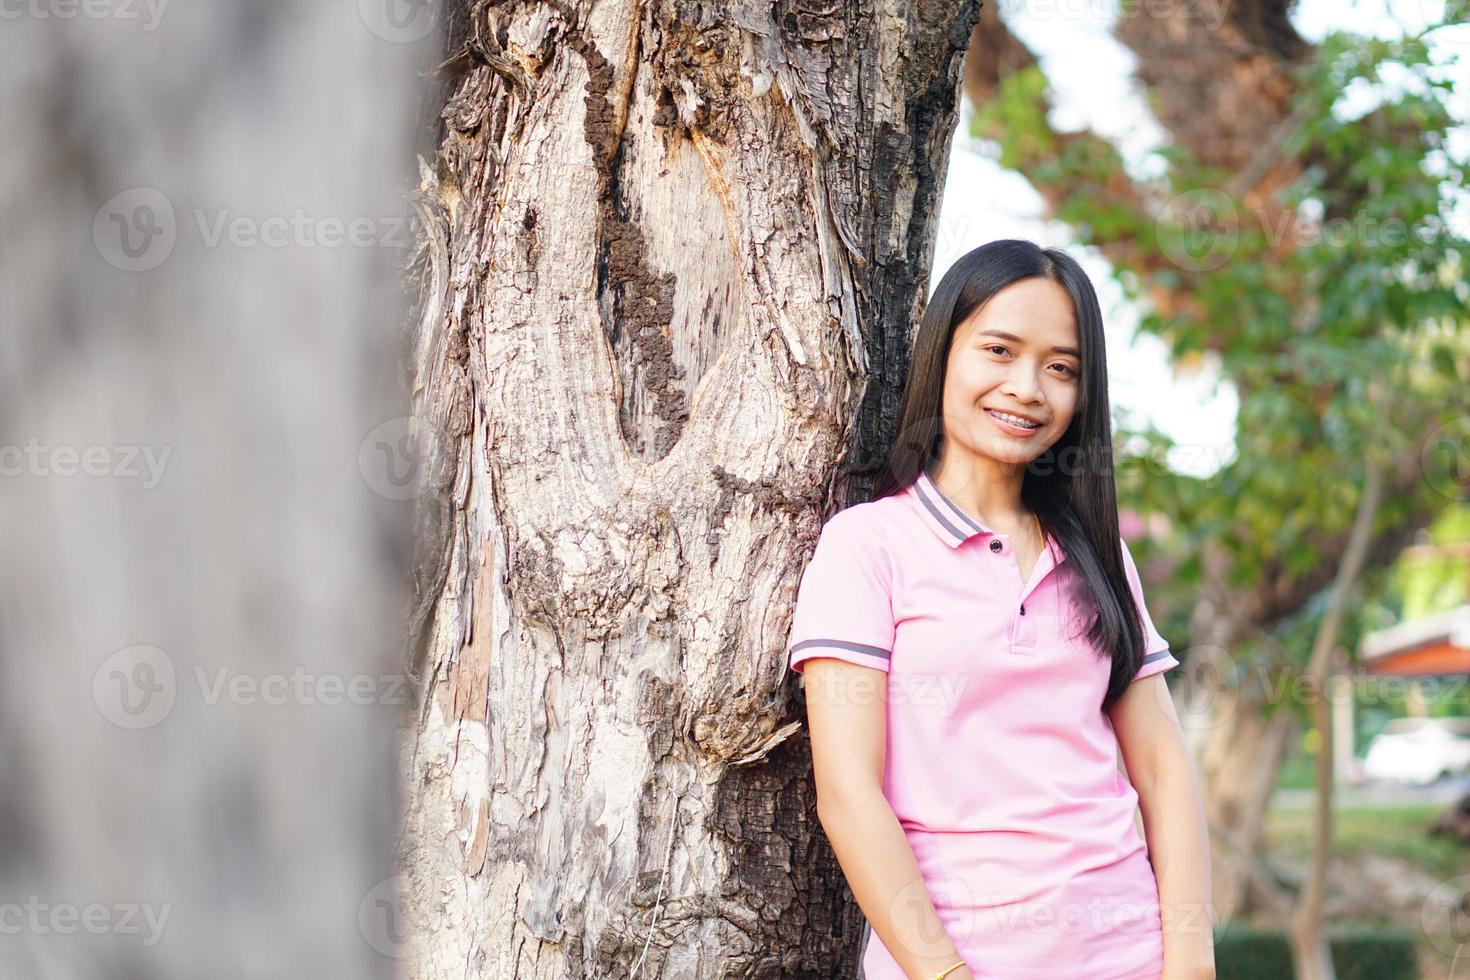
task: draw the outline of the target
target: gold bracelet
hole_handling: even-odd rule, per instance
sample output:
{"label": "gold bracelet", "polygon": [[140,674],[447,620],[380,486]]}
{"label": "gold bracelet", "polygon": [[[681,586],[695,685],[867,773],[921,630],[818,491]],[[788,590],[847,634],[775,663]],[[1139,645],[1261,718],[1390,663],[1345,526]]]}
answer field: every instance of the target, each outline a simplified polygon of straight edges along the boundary
{"label": "gold bracelet", "polygon": [[962,966],[965,966],[965,962],[963,959],[959,961],[940,972],[935,976],[934,980],[941,980],[954,970]]}

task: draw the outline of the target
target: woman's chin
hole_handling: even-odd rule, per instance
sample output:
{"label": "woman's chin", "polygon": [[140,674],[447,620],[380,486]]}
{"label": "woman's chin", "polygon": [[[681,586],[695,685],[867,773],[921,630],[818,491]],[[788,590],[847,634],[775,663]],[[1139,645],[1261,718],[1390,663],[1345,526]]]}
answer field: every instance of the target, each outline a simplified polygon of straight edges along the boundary
{"label": "woman's chin", "polygon": [[1025,465],[1040,455],[1041,447],[1027,444],[1003,443],[999,444],[988,444],[982,448],[982,454],[996,462],[1008,465]]}

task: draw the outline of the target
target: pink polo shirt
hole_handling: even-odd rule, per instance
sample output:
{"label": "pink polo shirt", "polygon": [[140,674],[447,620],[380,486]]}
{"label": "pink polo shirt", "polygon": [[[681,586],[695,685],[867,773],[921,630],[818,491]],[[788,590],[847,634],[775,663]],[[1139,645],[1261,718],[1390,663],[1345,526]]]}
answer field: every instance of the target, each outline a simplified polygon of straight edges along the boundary
{"label": "pink polo shirt", "polygon": [[[1084,639],[1074,576],[1057,541],[1050,538],[1024,583],[1011,536],[989,529],[948,500],[924,472],[905,491],[847,508],[828,520],[800,583],[788,648],[790,669],[799,672],[810,657],[833,657],[887,672],[887,748],[883,790],[904,830],[941,920],[977,979],[1035,980],[1086,975],[1091,980],[1157,980],[1163,963],[1156,879],[1135,822],[1137,793],[1118,768],[1118,742],[1102,706],[1111,665]],[[1137,678],[1178,665],[1147,612],[1136,567],[1124,542],[1127,578],[1147,631],[1147,655]],[[869,927],[863,957],[865,980],[904,980],[897,963]]]}

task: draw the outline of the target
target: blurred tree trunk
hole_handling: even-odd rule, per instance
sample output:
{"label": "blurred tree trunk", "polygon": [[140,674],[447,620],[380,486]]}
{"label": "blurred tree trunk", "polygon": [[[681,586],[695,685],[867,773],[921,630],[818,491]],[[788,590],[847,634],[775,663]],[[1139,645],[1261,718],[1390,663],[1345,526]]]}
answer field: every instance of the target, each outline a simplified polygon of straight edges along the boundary
{"label": "blurred tree trunk", "polygon": [[[400,280],[412,163],[413,50],[373,35],[354,9],[289,0],[275,4],[26,5],[7,8],[0,43],[3,212],[0,236],[0,535],[6,544],[0,587],[0,877],[5,881],[0,976],[18,980],[318,977],[387,980],[393,963],[376,947],[380,911],[392,905],[395,716],[409,700],[399,641],[409,522],[395,524],[357,467],[358,446],[385,417],[402,414],[397,343],[406,311]],[[346,228],[372,229],[347,244]]]}
{"label": "blurred tree trunk", "polygon": [[971,14],[948,5],[787,7],[672,2],[505,6],[479,2],[453,6],[440,147],[423,171],[424,299],[415,357],[424,477],[415,656],[424,698],[405,767],[411,812],[403,851],[411,977],[832,976],[856,951],[863,923],[817,824],[795,687],[783,683],[785,633],[798,575],[832,496],[834,469],[846,458],[854,491],[873,480],[894,423],[912,329],[924,298]]}
{"label": "blurred tree trunk", "polygon": [[[1323,735],[1314,760],[1316,794],[1313,821],[1311,861],[1308,876],[1292,910],[1289,933],[1294,955],[1295,975],[1302,980],[1335,980],[1336,974],[1323,918],[1332,845],[1334,781],[1330,703],[1326,696],[1315,699],[1311,709],[1314,728]],[[1379,460],[1370,458],[1364,460],[1366,473],[1355,520],[1329,596],[1328,606],[1316,633],[1306,672],[1316,691],[1327,691],[1332,662],[1352,594],[1366,563],[1367,549],[1381,497],[1383,480]]]}

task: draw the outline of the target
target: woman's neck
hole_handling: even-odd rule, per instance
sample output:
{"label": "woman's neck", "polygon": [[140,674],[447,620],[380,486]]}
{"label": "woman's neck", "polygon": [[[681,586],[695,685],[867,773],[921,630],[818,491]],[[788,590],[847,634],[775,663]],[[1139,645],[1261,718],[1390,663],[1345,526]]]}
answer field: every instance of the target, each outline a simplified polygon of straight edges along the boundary
{"label": "woman's neck", "polygon": [[926,467],[929,477],[945,496],[988,527],[1011,534],[1030,525],[1031,514],[1021,501],[1021,489],[1024,478],[1024,467],[972,455],[965,459],[959,459],[942,452]]}

